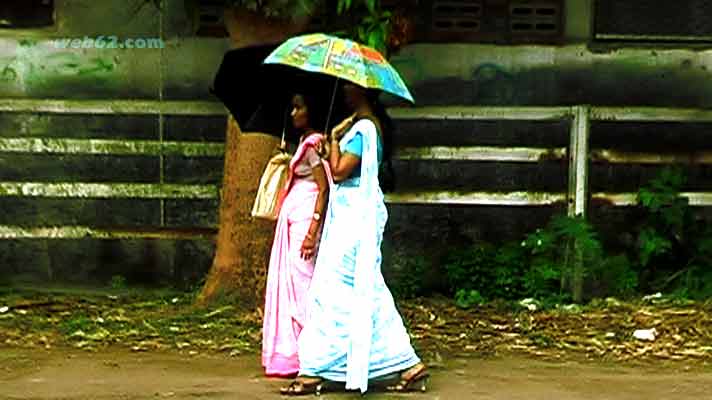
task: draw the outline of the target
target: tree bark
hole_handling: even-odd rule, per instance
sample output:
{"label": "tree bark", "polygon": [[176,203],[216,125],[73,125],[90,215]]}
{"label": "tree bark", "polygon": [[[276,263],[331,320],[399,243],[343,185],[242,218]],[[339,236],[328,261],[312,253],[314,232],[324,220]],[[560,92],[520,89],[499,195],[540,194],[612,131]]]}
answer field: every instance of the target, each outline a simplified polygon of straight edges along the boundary
{"label": "tree bark", "polygon": [[220,300],[236,302],[245,307],[253,309],[259,307],[264,296],[267,266],[275,227],[275,222],[262,219],[252,218],[250,214],[262,173],[279,142],[279,138],[270,135],[257,133],[242,133],[234,118],[230,116],[227,122],[223,185],[221,192],[219,215],[219,228],[214,259],[204,286],[197,299],[199,306]]}
{"label": "tree bark", "polygon": [[224,13],[224,17],[226,28],[229,34],[232,48],[241,48],[261,44],[279,43],[303,31],[307,26],[309,22],[309,17],[304,17],[297,19],[286,19],[266,18],[254,12],[248,10],[237,8],[227,8]]}
{"label": "tree bark", "polygon": [[[219,212],[219,228],[214,259],[203,288],[197,299],[197,305],[205,305],[219,300],[234,301],[253,310],[263,304],[269,255],[274,234],[275,222],[251,218],[250,213],[262,173],[279,142],[278,138],[266,134],[254,133],[243,133],[234,118],[229,116],[227,126],[225,148],[224,173]],[[310,21],[305,18],[294,20],[286,19],[280,20],[270,19],[249,11],[237,8],[227,8],[224,15],[226,27],[230,35],[231,45],[233,49],[281,42],[303,30]],[[250,92],[243,95],[250,96]]]}

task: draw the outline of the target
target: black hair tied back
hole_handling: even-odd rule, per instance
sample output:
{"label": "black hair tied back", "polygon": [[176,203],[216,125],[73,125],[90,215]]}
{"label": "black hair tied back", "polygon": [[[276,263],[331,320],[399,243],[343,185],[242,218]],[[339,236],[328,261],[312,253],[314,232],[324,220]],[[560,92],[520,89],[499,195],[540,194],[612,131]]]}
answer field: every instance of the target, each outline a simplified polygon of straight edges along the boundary
{"label": "black hair tied back", "polygon": [[383,148],[383,159],[379,171],[379,181],[381,188],[384,193],[391,192],[395,189],[395,174],[392,162],[392,157],[394,144],[393,142],[394,122],[388,114],[385,107],[378,97],[380,92],[374,90],[369,92],[369,98],[372,108],[373,113],[379,121],[381,126],[381,132]]}

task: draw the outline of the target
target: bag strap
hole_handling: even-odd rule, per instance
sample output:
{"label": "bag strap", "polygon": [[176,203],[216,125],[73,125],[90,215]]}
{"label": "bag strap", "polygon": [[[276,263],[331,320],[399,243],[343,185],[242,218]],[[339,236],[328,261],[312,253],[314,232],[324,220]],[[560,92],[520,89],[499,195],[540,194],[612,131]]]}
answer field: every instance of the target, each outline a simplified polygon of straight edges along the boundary
{"label": "bag strap", "polygon": [[282,151],[286,151],[286,143],[285,139],[286,129],[287,119],[287,115],[289,115],[290,105],[288,104],[285,109],[285,111],[283,117],[283,125],[281,137],[280,148]]}
{"label": "bag strap", "polygon": [[283,126],[281,137],[280,148],[282,149],[286,149],[285,135],[286,129],[286,123],[284,123]]}

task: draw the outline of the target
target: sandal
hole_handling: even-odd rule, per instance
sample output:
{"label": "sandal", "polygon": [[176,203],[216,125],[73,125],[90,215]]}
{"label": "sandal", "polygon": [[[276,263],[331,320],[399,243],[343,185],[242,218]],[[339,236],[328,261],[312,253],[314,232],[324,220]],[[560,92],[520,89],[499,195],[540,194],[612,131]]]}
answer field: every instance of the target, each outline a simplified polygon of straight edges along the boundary
{"label": "sandal", "polygon": [[313,381],[307,381],[301,380],[298,378],[291,382],[288,386],[280,388],[280,393],[283,395],[295,396],[311,394],[320,395],[324,381],[320,378],[313,378]]}
{"label": "sandal", "polygon": [[[424,392],[427,390],[426,386],[429,376],[429,374],[425,365],[421,363],[401,374],[400,379],[397,384],[387,387],[389,391],[399,392],[418,391]],[[408,379],[402,375],[412,372],[410,371],[415,370]]]}

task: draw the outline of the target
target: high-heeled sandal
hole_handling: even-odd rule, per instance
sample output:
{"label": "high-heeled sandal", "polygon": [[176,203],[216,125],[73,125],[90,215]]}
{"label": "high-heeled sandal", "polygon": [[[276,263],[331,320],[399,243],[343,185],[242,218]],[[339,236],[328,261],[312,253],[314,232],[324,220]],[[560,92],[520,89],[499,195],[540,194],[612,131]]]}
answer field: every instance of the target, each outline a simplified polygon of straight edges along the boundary
{"label": "high-heeled sandal", "polygon": [[401,377],[397,384],[388,387],[387,390],[397,392],[401,392],[418,391],[425,392],[427,389],[427,383],[429,379],[429,374],[426,366],[421,364],[417,372],[413,373],[408,379]]}

